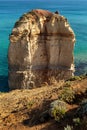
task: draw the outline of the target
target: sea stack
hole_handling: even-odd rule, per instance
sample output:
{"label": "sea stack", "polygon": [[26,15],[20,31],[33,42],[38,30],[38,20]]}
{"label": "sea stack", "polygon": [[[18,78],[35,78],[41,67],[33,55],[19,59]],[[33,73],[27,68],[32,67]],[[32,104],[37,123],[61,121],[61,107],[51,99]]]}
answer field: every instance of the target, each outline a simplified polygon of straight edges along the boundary
{"label": "sea stack", "polygon": [[56,82],[60,80],[65,80],[73,76],[74,72],[74,67],[73,50],[75,41],[75,37],[74,33],[69,24],[66,18],[58,13],[53,13],[46,10],[36,9],[37,10],[32,10],[32,11],[25,14],[15,23],[14,27],[10,36],[10,43],[8,51],[8,55],[9,73],[9,85],[10,89],[28,89],[37,87],[41,87],[43,84],[47,82],[49,84]]}

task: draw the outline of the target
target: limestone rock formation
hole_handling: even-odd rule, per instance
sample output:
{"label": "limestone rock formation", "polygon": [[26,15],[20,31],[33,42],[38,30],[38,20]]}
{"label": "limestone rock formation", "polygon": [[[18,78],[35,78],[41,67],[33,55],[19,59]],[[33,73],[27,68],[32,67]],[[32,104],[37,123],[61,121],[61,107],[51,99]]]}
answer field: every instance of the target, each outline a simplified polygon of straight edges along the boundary
{"label": "limestone rock formation", "polygon": [[29,88],[40,87],[44,82],[51,83],[52,83],[61,79],[66,79],[70,78],[73,74],[74,72],[73,55],[73,51],[75,39],[74,33],[69,24],[66,18],[57,13],[52,13],[48,11],[38,9],[36,10],[32,10],[32,11],[25,14],[17,21],[14,27],[10,36],[10,43],[8,53],[9,73],[9,86],[11,89],[22,88]]}

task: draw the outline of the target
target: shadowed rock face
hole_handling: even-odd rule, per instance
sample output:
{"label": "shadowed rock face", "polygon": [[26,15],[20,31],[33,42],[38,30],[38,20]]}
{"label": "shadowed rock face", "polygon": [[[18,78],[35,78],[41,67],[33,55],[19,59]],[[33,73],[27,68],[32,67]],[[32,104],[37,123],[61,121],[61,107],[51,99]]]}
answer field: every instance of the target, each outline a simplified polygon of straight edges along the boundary
{"label": "shadowed rock face", "polygon": [[22,88],[29,88],[38,87],[45,82],[49,83],[53,83],[61,79],[66,79],[70,78],[73,74],[74,70],[73,59],[73,50],[75,39],[74,33],[73,32],[65,17],[61,16],[58,14],[52,13],[48,11],[44,10],[36,9],[38,10],[32,10],[32,11],[25,14],[16,22],[14,27],[10,36],[10,43],[8,53],[9,73],[9,86],[11,89]]}

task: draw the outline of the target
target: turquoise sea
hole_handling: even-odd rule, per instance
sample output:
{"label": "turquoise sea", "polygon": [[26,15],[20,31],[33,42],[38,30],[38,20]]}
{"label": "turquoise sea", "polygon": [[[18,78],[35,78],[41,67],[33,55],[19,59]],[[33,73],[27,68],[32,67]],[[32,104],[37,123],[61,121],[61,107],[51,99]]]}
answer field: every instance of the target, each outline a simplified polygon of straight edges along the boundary
{"label": "turquoise sea", "polygon": [[60,14],[65,16],[68,20],[76,35],[76,42],[74,51],[75,61],[76,70],[75,75],[87,73],[87,0],[0,0],[0,91],[8,91],[8,85],[7,81],[8,77],[8,69],[7,54],[9,43],[9,34],[10,34],[15,22],[16,22],[19,17],[24,13],[30,11],[30,10],[39,8],[49,10],[54,12],[54,11],[58,10],[60,13]]}

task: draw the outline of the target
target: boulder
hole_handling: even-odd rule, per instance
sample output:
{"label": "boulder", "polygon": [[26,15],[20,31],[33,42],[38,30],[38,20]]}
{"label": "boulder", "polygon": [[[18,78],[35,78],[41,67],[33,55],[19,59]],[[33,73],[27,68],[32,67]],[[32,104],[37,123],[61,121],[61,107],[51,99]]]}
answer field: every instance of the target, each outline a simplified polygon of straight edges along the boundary
{"label": "boulder", "polygon": [[28,88],[40,87],[45,81],[49,84],[51,84],[60,80],[65,79],[65,80],[71,77],[74,73],[74,69],[73,50],[75,41],[75,37],[74,33],[69,24],[66,18],[58,13],[53,13],[46,10],[43,10],[37,9],[24,14],[15,24],[11,34],[10,35],[10,43],[8,51],[8,56],[9,76],[9,85],[10,89],[15,89]]}

